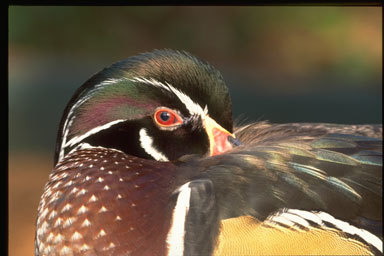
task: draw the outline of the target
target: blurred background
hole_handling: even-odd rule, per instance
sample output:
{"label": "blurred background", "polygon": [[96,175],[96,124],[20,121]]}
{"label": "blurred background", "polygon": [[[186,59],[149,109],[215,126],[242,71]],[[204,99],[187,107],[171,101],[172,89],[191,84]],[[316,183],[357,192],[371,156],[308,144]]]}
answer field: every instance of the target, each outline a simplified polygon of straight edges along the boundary
{"label": "blurred background", "polygon": [[53,158],[56,135],[62,112],[76,88],[95,73],[114,62],[142,52],[165,48],[185,50],[209,62],[222,72],[232,95],[234,115],[237,122],[265,120],[278,122],[382,123],[382,11],[381,7],[220,7],[39,7],[9,6],[9,96],[9,255],[33,255],[34,227],[39,199],[53,163]]}

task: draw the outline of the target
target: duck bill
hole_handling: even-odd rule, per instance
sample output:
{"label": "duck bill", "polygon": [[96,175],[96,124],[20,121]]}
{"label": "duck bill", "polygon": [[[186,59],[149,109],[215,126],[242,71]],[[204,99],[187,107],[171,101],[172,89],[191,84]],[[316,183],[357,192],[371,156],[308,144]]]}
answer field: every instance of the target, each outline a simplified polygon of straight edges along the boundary
{"label": "duck bill", "polygon": [[235,139],[235,135],[232,134],[218,124],[217,125],[216,121],[208,116],[206,116],[204,122],[204,126],[206,131],[208,135],[210,148],[209,153],[210,156],[218,155],[223,153],[233,148],[233,143],[230,142]]}

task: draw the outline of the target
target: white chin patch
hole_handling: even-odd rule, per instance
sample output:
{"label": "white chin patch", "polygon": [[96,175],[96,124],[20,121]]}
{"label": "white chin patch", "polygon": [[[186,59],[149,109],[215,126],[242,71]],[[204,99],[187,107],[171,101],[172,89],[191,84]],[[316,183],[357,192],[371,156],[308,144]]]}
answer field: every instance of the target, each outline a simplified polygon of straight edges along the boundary
{"label": "white chin patch", "polygon": [[155,160],[160,161],[169,161],[167,157],[156,149],[153,145],[153,141],[152,137],[149,136],[146,129],[144,128],[142,128],[139,132],[140,140],[140,144],[147,154],[151,155]]}

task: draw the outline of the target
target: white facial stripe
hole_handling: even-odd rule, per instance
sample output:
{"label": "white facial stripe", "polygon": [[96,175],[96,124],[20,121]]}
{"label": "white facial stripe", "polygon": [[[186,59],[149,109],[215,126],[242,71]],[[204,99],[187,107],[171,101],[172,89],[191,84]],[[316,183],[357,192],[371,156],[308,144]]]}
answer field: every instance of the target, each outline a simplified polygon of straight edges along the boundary
{"label": "white facial stripe", "polygon": [[145,150],[145,152],[152,156],[155,160],[160,161],[169,161],[167,157],[157,150],[153,145],[153,140],[147,133],[147,132],[145,128],[142,128],[139,132],[140,139],[140,143],[141,147]]}
{"label": "white facial stripe", "polygon": [[191,189],[188,182],[179,188],[179,193],[175,207],[173,213],[171,225],[170,229],[167,236],[168,254],[166,255],[172,256],[179,255],[183,255],[184,251],[184,245],[185,225],[185,221],[187,214],[189,210],[190,201]]}
{"label": "white facial stripe", "polygon": [[[72,125],[74,117],[73,117],[69,119],[66,119],[64,126],[63,133],[63,138],[61,144],[59,157],[58,161],[62,160],[64,157],[64,146],[66,142],[67,137],[69,132],[69,128]],[[68,128],[67,126],[68,124]]]}
{"label": "white facial stripe", "polygon": [[82,98],[77,101],[71,108],[68,113],[66,120],[63,127],[62,136],[61,148],[59,156],[59,162],[63,157],[64,159],[64,149],[69,142],[67,144],[67,137],[74,118],[73,113],[75,109],[76,109],[85,102],[92,97],[95,92],[101,87],[112,84],[117,83],[125,79],[108,79],[98,84],[91,90]]}
{"label": "white facial stripe", "polygon": [[[91,90],[82,98],[80,99],[73,105],[68,113],[68,116],[67,121],[72,115],[74,110],[77,108],[93,96],[94,93],[101,87],[108,85],[117,83],[125,79],[108,79],[98,84]],[[63,134],[64,134],[67,127],[66,128],[66,124],[64,125]]]}
{"label": "white facial stripe", "polygon": [[112,148],[107,148],[100,146],[93,146],[87,143],[81,143],[73,149],[68,153],[68,155],[78,150],[87,149],[103,149],[107,150],[114,151],[121,153],[125,154],[124,153],[124,152],[120,150]]}
{"label": "white facial stripe", "polygon": [[201,107],[201,106],[194,102],[192,100],[190,97],[178,90],[169,84],[167,82],[167,84],[171,90],[180,100],[186,107],[191,115],[197,114],[198,115],[204,115],[204,111]]}
{"label": "white facial stripe", "polygon": [[144,83],[147,84],[162,88],[170,92],[171,92],[179,98],[179,99],[185,106],[188,110],[191,115],[196,115],[194,114],[201,115],[201,116],[208,113],[208,109],[206,105],[204,109],[204,111],[201,106],[193,101],[190,97],[185,94],[168,83],[164,84],[152,78],[148,79],[140,77],[136,77],[132,79],[131,80],[131,81]]}
{"label": "white facial stripe", "polygon": [[168,91],[170,91],[170,90],[167,85],[164,84],[154,79],[153,78],[149,79],[142,77],[135,77],[131,79],[130,80],[130,81],[144,83],[144,84],[153,85],[153,86],[162,88]]}
{"label": "white facial stripe", "polygon": [[[60,152],[59,157],[59,161],[64,158],[64,149],[69,146],[76,145],[74,144],[81,142],[85,138],[101,130],[109,128],[113,124],[126,120],[116,120],[101,126],[95,128],[84,134],[80,136],[76,136],[67,142],[68,133],[75,117],[73,114],[74,110],[90,99],[99,88],[104,86],[118,83],[126,80],[135,82],[139,82],[143,83],[164,89],[176,95],[179,100],[183,103],[191,115],[199,115],[203,117],[208,114],[208,109],[207,104],[204,109],[198,104],[193,101],[190,97],[185,94],[168,83],[164,84],[152,78],[150,79],[145,78],[141,77],[135,77],[131,79],[126,78],[112,79],[107,79],[96,85],[93,89],[89,91],[87,95],[80,99],[73,105],[68,113],[67,118],[64,124],[62,135],[63,139],[62,139]],[[164,159],[159,161],[169,161],[166,157],[157,151],[150,150],[154,154],[160,159]],[[155,157],[154,155],[151,156]]]}
{"label": "white facial stripe", "polygon": [[358,236],[367,243],[373,246],[382,252],[382,243],[381,239],[376,236],[368,231],[363,229],[358,228],[344,221],[335,218],[329,214],[325,212],[313,212],[301,210],[293,209],[285,209],[281,212],[279,212],[269,217],[266,221],[267,224],[272,222],[285,224],[289,226],[290,221],[291,222],[303,225],[308,228],[309,224],[307,221],[311,221],[325,228],[328,228],[324,222],[330,223],[343,232],[350,235],[354,235]]}
{"label": "white facial stripe", "polygon": [[64,147],[72,146],[80,142],[91,135],[103,130],[107,129],[113,125],[114,125],[121,122],[126,121],[126,119],[118,119],[120,120],[115,120],[113,121],[100,126],[98,126],[92,129],[84,134],[80,136],[76,136],[66,143],[65,143]]}

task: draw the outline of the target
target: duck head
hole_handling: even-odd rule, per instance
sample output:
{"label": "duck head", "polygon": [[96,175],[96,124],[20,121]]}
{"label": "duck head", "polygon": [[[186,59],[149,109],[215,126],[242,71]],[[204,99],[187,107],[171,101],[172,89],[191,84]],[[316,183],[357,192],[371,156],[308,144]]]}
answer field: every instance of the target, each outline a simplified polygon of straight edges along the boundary
{"label": "duck head", "polygon": [[170,50],[158,50],[140,55],[116,63],[96,74],[83,84],[74,95],[64,112],[59,131],[56,148],[55,164],[71,152],[78,149],[92,147],[112,148],[134,156],[161,161],[173,161],[186,154],[215,155],[222,153],[232,148],[234,141],[232,118],[231,101],[228,90],[220,73],[209,64],[194,57],[188,53]]}

